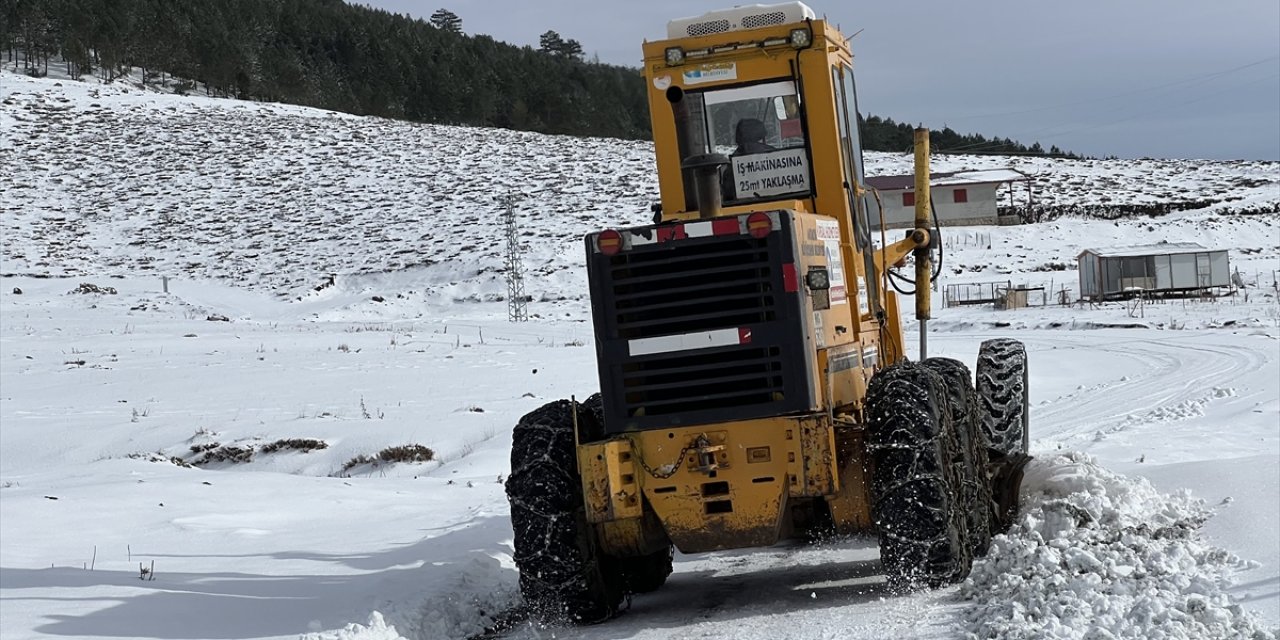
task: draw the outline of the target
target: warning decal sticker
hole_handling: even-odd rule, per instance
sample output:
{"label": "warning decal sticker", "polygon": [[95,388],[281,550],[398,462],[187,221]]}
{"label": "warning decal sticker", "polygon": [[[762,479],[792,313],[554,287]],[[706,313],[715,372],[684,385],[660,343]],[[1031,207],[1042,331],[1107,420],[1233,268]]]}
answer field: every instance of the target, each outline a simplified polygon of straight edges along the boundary
{"label": "warning decal sticker", "polygon": [[847,290],[840,246],[839,222],[832,220],[818,220],[816,230],[817,239],[821,241],[825,248],[830,276],[830,299],[832,304],[847,304]]}
{"label": "warning decal sticker", "polygon": [[804,147],[733,157],[731,165],[732,176],[738,197],[764,197],[809,191],[809,172]]}

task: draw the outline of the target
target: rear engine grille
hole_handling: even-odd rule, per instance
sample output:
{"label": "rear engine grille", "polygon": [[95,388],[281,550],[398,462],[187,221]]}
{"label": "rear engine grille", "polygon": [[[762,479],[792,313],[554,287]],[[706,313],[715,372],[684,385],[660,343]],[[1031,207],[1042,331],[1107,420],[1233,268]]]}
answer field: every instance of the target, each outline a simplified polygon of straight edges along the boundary
{"label": "rear engine grille", "polygon": [[618,338],[633,339],[763,323],[776,319],[776,301],[773,288],[774,273],[769,261],[767,242],[752,238],[735,238],[727,242],[705,243],[687,243],[678,249],[646,252],[627,252],[612,257],[610,265]]}
{"label": "rear engine grille", "polygon": [[[814,401],[807,376],[809,362],[800,294],[785,290],[784,266],[794,261],[792,222],[786,213],[779,213],[779,228],[764,238],[733,234],[677,239],[636,246],[609,256],[588,249],[591,268],[593,314],[596,324],[606,427],[609,431],[657,428],[769,416],[807,409]],[[627,231],[643,236],[643,230]]]}
{"label": "rear engine grille", "polygon": [[623,366],[623,386],[625,405],[633,410],[643,407],[645,415],[652,416],[686,413],[690,411],[767,404],[779,399],[784,392],[783,364],[779,347],[757,348],[736,348],[702,350],[670,356],[635,360]]}

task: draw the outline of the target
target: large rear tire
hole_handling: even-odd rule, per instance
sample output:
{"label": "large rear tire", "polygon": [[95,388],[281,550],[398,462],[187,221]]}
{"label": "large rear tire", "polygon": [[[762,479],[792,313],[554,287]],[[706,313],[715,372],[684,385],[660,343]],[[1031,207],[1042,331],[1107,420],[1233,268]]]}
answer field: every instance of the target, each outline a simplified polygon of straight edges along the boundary
{"label": "large rear tire", "polygon": [[869,420],[868,447],[875,467],[872,477],[872,514],[879,531],[881,558],[890,588],[899,592],[925,586],[934,587],[963,579],[972,565],[963,512],[958,499],[961,482],[956,470],[959,447],[947,407],[947,382],[930,368],[911,362],[901,362],[882,369],[872,378],[867,395],[867,411]]}
{"label": "large rear tire", "polygon": [[981,421],[983,433],[989,448],[1003,455],[1026,454],[1029,446],[1028,368],[1025,348],[1021,342],[1005,338],[984,341],[980,347],[976,371],[976,388],[981,408]]}
{"label": "large rear tire", "polygon": [[948,358],[928,358],[921,363],[940,375],[947,385],[947,407],[961,454],[956,473],[961,482],[959,498],[965,521],[971,555],[975,558],[986,554],[992,535],[991,527],[997,513],[988,472],[989,459],[980,424],[980,410],[969,368],[962,362]]}
{"label": "large rear tire", "polygon": [[519,580],[521,592],[533,615],[547,621],[567,621],[580,624],[600,622],[614,615],[622,598],[621,574],[616,560],[599,552],[593,533],[586,519],[575,448],[573,403],[563,400],[550,403],[522,417],[513,431],[512,470],[506,484],[514,533],[514,559],[520,573]]}

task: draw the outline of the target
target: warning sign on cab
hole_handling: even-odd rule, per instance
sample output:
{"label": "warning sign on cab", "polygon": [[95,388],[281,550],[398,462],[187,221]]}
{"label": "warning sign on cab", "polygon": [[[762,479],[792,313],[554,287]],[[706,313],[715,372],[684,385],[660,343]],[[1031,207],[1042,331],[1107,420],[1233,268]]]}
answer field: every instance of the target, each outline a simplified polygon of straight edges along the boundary
{"label": "warning sign on cab", "polygon": [[804,148],[795,148],[741,156],[733,158],[731,168],[735,189],[739,198],[752,197],[764,197],[809,191],[809,174]]}

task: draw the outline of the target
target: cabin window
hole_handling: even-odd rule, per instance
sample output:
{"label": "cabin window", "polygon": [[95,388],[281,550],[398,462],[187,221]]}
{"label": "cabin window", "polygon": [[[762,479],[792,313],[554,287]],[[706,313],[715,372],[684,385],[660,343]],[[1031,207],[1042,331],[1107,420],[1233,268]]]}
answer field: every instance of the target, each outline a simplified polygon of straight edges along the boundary
{"label": "cabin window", "polygon": [[902,195],[902,207],[915,207],[915,196],[914,192],[904,192]]}
{"label": "cabin window", "polygon": [[680,109],[687,109],[685,117],[677,117],[677,124],[684,157],[710,153],[724,154],[731,162],[722,175],[722,195],[726,204],[734,205],[773,200],[811,197],[812,181],[801,100],[794,81],[788,79],[757,84],[685,93]]}
{"label": "cabin window", "polygon": [[869,195],[865,195],[859,200],[856,196],[855,185],[866,187],[860,130],[861,125],[858,112],[855,81],[852,69],[846,65],[832,66],[832,83],[835,88],[836,110],[844,167],[845,186],[850,212],[853,217],[856,245],[866,250],[871,244],[868,214],[879,216],[879,203]]}
{"label": "cabin window", "polygon": [[968,203],[967,193],[967,189],[962,188],[958,188],[953,190],[953,203]]}

